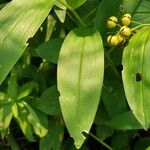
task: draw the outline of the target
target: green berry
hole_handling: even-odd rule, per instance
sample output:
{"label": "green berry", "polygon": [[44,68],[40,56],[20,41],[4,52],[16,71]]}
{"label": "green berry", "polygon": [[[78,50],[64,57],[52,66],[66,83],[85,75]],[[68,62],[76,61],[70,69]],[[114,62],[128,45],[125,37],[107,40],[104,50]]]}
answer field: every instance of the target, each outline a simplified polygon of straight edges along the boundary
{"label": "green berry", "polygon": [[108,44],[114,46],[118,44],[118,37],[116,35],[114,36],[111,35],[107,37],[107,40]]}
{"label": "green berry", "polygon": [[119,32],[121,35],[126,37],[130,36],[131,32],[131,29],[126,26],[125,26],[121,27],[121,28]]}
{"label": "green berry", "polygon": [[128,26],[131,22],[131,15],[129,14],[124,14],[121,20],[123,25]]}
{"label": "green berry", "polygon": [[108,29],[109,28],[113,28],[116,27],[118,21],[117,17],[113,16],[112,16],[108,19],[107,24]]}

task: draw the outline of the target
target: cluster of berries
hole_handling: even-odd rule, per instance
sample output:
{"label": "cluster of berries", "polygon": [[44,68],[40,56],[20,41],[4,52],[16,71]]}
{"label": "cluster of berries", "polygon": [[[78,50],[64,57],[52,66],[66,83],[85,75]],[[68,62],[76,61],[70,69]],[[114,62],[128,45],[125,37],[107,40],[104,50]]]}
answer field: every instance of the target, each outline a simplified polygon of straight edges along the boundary
{"label": "cluster of berries", "polygon": [[113,16],[110,17],[107,22],[107,27],[111,29],[116,27],[117,25],[121,28],[120,29],[116,35],[109,35],[107,38],[107,40],[108,44],[114,46],[120,44],[120,45],[125,43],[126,39],[131,35],[131,29],[127,26],[130,25],[131,21],[131,19],[132,19],[130,14],[124,14],[122,18],[121,19],[122,25],[124,26],[120,27],[120,25],[116,23],[118,23],[118,21],[117,17]]}

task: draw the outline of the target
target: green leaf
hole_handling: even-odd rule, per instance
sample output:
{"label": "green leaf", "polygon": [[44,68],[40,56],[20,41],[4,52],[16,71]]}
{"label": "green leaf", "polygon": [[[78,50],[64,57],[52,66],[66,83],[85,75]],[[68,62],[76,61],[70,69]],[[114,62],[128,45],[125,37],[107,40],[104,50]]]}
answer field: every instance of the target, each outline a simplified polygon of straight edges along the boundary
{"label": "green leaf", "polygon": [[107,27],[107,21],[110,16],[118,16],[119,9],[122,2],[122,0],[103,0],[99,6],[97,13],[97,14],[94,21],[94,25],[96,28],[97,29],[100,31],[101,35],[103,35],[102,37],[107,35],[108,28]]}
{"label": "green leaf", "polygon": [[23,85],[23,86],[18,89],[18,97],[17,98],[18,100],[23,98],[27,96],[31,93],[34,88],[36,88],[38,91],[38,84],[34,82],[30,82]]}
{"label": "green leaf", "polygon": [[123,8],[126,13],[128,13],[132,14],[138,6],[141,1],[144,1],[142,0],[129,0],[131,1],[127,0],[123,0]]}
{"label": "green leaf", "polygon": [[57,70],[58,78],[58,89],[60,93],[60,102],[61,108],[66,125],[71,136],[74,138],[76,147],[80,148],[86,138],[82,134],[83,131],[86,131],[88,133],[94,120],[94,119],[99,102],[102,85],[103,80],[104,64],[104,52],[101,37],[98,31],[96,31],[93,29],[79,29],[77,28],[70,32],[66,38],[62,46],[60,53],[58,64],[58,72]]}
{"label": "green leaf", "polygon": [[87,1],[88,0],[66,0],[67,4],[71,6],[71,7],[75,9],[79,7]]}
{"label": "green leaf", "polygon": [[39,56],[48,61],[53,63],[57,64],[59,55],[59,53],[63,40],[63,39],[58,38],[56,39],[52,39],[40,45],[36,50],[36,51],[38,55]]}
{"label": "green leaf", "polygon": [[127,1],[129,0],[124,0],[124,8],[127,13],[130,12],[128,13],[132,13],[133,17],[133,21],[137,21],[141,23],[150,23],[150,1],[148,0],[135,0]]}
{"label": "green leaf", "polygon": [[11,106],[13,105],[9,104],[1,104],[0,102],[0,130],[7,129],[9,126],[13,115],[11,110]]}
{"label": "green leaf", "polygon": [[115,117],[111,120],[105,123],[107,124],[107,125],[113,128],[118,129],[124,130],[131,129],[142,129],[142,127],[138,121],[136,119],[131,111],[127,112],[125,112]]}
{"label": "green leaf", "polygon": [[123,86],[120,82],[116,76],[116,74],[115,74],[113,69],[110,67],[109,67],[105,69],[105,77],[103,85],[102,93],[101,96],[106,109],[110,117],[113,118],[119,114],[124,112],[128,110],[128,108],[126,102],[126,98],[124,93]]}
{"label": "green leaf", "polygon": [[40,150],[52,150],[52,149],[56,150],[60,150],[61,148],[61,146],[63,138],[63,131],[64,129],[63,124],[61,119],[54,119],[56,120],[51,120],[49,123],[49,130],[47,135],[43,138],[41,138],[40,143]]}
{"label": "green leaf", "polygon": [[113,150],[130,150],[129,143],[129,137],[127,133],[128,132],[121,132],[117,133],[113,136],[111,144]]}
{"label": "green leaf", "polygon": [[107,138],[112,136],[114,134],[114,130],[110,127],[107,126],[103,124],[104,125],[97,125],[96,128],[96,133],[99,139],[103,140],[107,139]]}
{"label": "green leaf", "polygon": [[11,69],[17,61],[21,56],[27,46],[27,40],[34,35],[48,14],[52,7],[55,1],[56,0],[50,0],[52,1],[46,0],[38,0],[40,1],[34,0],[30,1],[26,0],[13,0],[2,9],[0,15],[0,85]]}
{"label": "green leaf", "polygon": [[16,100],[17,98],[17,78],[15,70],[13,69],[11,73],[10,78],[8,82],[8,90],[7,88],[8,92],[8,95],[11,99]]}
{"label": "green leaf", "polygon": [[47,133],[48,132],[46,128],[41,124],[39,119],[35,112],[28,104],[24,102],[24,104],[28,110],[29,112],[29,113],[28,117],[27,117],[29,121],[32,125],[34,129],[34,132],[40,137],[44,137]]}
{"label": "green leaf", "polygon": [[134,150],[148,150],[150,145],[150,138],[148,137],[144,137],[146,138],[143,138],[137,142],[136,146],[135,144]]}
{"label": "green leaf", "polygon": [[26,109],[22,103],[19,103],[18,108],[18,110],[19,114],[17,118],[16,118],[19,125],[23,133],[28,140],[32,142],[35,141],[34,139],[32,126],[31,125],[27,118],[27,117],[29,113],[27,109]]}
{"label": "green leaf", "polygon": [[61,114],[59,100],[59,94],[57,90],[57,87],[55,86],[53,86],[49,88],[44,91],[40,99],[38,100],[33,100],[31,103],[32,106],[35,107],[40,110],[46,114],[51,115],[56,115]]}
{"label": "green leaf", "polygon": [[150,150],[150,146],[145,149],[146,150]]}
{"label": "green leaf", "polygon": [[80,16],[83,20],[85,23],[89,25],[90,23],[92,25],[96,15],[97,11],[99,7],[98,7],[100,3],[100,1],[98,0],[87,0],[89,1],[85,1],[87,2],[83,4],[82,7],[78,8],[77,12],[79,12],[77,13],[81,15]]}
{"label": "green leaf", "polygon": [[62,5],[58,3],[57,5],[59,5],[59,7],[56,7],[56,6],[53,8],[57,16],[62,23],[64,23],[66,16],[66,12],[67,8]]}
{"label": "green leaf", "polygon": [[18,118],[18,108],[17,103],[14,103],[11,108],[12,112],[14,116],[14,117]]}
{"label": "green leaf", "polygon": [[149,112],[150,104],[149,98],[150,96],[150,80],[149,61],[150,55],[149,51],[150,43],[150,27],[147,27],[141,30],[130,39],[128,46],[124,49],[123,58],[123,72],[122,72],[124,88],[128,103],[133,113],[137,119],[142,125],[147,130],[150,124],[150,110]]}

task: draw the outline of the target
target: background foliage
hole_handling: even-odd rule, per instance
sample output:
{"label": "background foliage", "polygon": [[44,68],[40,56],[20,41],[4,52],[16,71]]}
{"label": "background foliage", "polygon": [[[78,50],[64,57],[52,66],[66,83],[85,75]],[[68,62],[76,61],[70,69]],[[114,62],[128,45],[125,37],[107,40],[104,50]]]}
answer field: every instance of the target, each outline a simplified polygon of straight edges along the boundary
{"label": "background foliage", "polygon": [[[83,150],[97,150],[101,149],[128,150],[132,149],[137,150],[145,150],[150,148],[150,141],[149,122],[150,124],[149,110],[150,106],[149,101],[150,86],[149,71],[149,57],[150,37],[149,26],[142,28],[143,24],[150,23],[150,0],[83,0],[31,0],[33,1],[25,0],[1,0],[0,3],[0,99],[0,149],[10,149],[17,150],[21,149],[60,150],[76,150],[76,148]],[[124,13],[130,13],[135,22],[139,22],[141,27],[131,39],[123,45],[111,47],[107,44],[106,39],[109,34],[112,30],[107,28],[107,21],[110,16],[116,16],[120,19]],[[129,28],[133,28],[138,25],[133,22]],[[112,32],[116,32],[119,28],[115,28]],[[137,74],[141,76],[137,82]]]}

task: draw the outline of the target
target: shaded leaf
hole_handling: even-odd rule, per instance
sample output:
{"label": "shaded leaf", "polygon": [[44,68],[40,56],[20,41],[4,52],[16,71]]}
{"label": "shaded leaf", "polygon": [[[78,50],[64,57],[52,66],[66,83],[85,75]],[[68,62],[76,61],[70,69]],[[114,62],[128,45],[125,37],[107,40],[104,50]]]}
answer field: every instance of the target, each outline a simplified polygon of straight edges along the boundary
{"label": "shaded leaf", "polygon": [[87,2],[83,4],[82,7],[78,8],[77,11],[80,15],[80,16],[86,24],[93,24],[93,22],[95,18],[97,11],[99,7],[98,7],[100,3],[100,1],[98,0],[87,0],[89,1],[85,1]]}
{"label": "shaded leaf", "polygon": [[114,134],[114,130],[110,127],[107,126],[103,124],[104,125],[97,125],[96,128],[96,133],[99,139],[103,140],[107,139],[107,138],[112,136]]}
{"label": "shaded leaf", "polygon": [[112,145],[113,150],[130,150],[129,143],[129,137],[126,132],[119,132],[121,133],[117,133],[113,136],[112,140],[111,144],[112,142],[111,146]]}
{"label": "shaded leaf", "polygon": [[88,133],[94,120],[94,119],[99,102],[103,79],[104,65],[104,56],[102,43],[101,38],[99,32],[92,29],[79,29],[77,28],[70,32],[66,38],[62,46],[60,53],[58,64],[58,72],[57,70],[58,78],[58,89],[60,93],[60,102],[61,108],[66,125],[71,136],[74,138],[76,147],[80,148],[86,138],[82,134],[83,131],[86,131]]}
{"label": "shaded leaf", "polygon": [[40,110],[46,114],[51,115],[56,115],[61,114],[59,100],[59,94],[57,90],[57,87],[55,86],[53,86],[49,88],[44,91],[40,99],[38,100],[33,100],[31,103],[32,106],[35,107]]}
{"label": "shaded leaf", "polygon": [[126,13],[128,13],[132,14],[138,6],[139,4],[139,2],[140,4],[142,0],[129,0],[131,1],[127,0],[123,0],[123,8]]}
{"label": "shaded leaf", "polygon": [[38,0],[40,1],[34,0],[30,1],[26,0],[13,0],[2,9],[0,15],[0,85],[11,69],[20,57],[27,46],[27,40],[34,35],[37,30],[40,26],[48,14],[53,5],[55,1],[56,0],[47,1],[49,0]]}
{"label": "shaded leaf", "polygon": [[125,11],[128,13],[132,13],[133,17],[133,20],[136,21],[140,22],[141,23],[150,23],[150,1],[148,0],[135,0],[127,1],[129,0],[124,0],[124,3],[123,3]]}
{"label": "shaded leaf", "polygon": [[50,121],[52,122],[49,122],[48,133],[44,138],[41,138],[40,143],[40,150],[52,150],[52,149],[56,150],[60,150],[61,148],[61,146],[63,138],[63,133],[64,127],[61,119],[56,119],[54,120],[54,119]]}
{"label": "shaded leaf", "polygon": [[131,111],[127,112],[126,112],[119,115],[115,117],[111,120],[105,123],[109,126],[112,127],[112,128],[125,130],[130,129],[142,129],[142,127],[138,121],[136,119]]}
{"label": "shaded leaf", "polygon": [[63,41],[64,40],[59,38],[57,39],[52,39],[40,45],[36,50],[37,54],[44,59],[50,62],[57,64],[58,59],[59,55],[59,52]]}
{"label": "shaded leaf", "polygon": [[116,75],[111,67],[109,67],[105,69],[105,77],[103,86],[102,90],[102,94],[101,94],[104,105],[107,111],[109,116],[112,118],[113,118],[119,114],[124,112],[127,111],[128,111],[127,103],[126,102],[126,98],[125,96],[123,87],[121,83],[118,79]]}
{"label": "shaded leaf", "polygon": [[150,145],[150,138],[148,137],[144,137],[146,138],[143,138],[137,142],[134,148],[134,150],[148,150],[148,149]]}
{"label": "shaded leaf", "polygon": [[88,0],[66,0],[67,4],[71,6],[71,7],[75,9],[79,7]]}
{"label": "shaded leaf", "polygon": [[23,86],[18,89],[18,94],[17,98],[18,100],[23,98],[27,96],[31,93],[34,88],[36,88],[38,91],[38,84],[34,82],[30,82],[23,85]]}
{"label": "shaded leaf", "polygon": [[110,16],[118,16],[118,14],[120,10],[120,8],[119,10],[121,3],[122,5],[122,0],[103,0],[99,6],[96,17],[95,16],[94,26],[97,27],[95,28],[99,30],[102,36],[106,36],[107,35],[106,33],[108,30],[107,25],[107,21]]}

